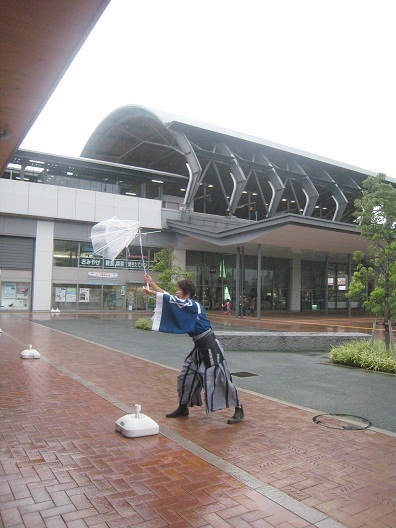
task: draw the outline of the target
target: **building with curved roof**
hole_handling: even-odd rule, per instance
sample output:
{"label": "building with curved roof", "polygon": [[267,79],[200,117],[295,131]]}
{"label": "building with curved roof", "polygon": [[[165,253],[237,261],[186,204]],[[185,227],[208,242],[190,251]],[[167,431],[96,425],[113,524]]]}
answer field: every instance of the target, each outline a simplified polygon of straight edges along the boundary
{"label": "building with curved roof", "polygon": [[[360,237],[354,222],[354,200],[361,195],[363,181],[374,173],[326,158],[232,131],[136,106],[130,105],[115,110],[98,125],[87,142],[79,159],[19,150],[0,182],[14,198],[11,205],[1,209],[2,233],[7,236],[7,215],[14,214],[22,222],[33,222],[50,231],[55,250],[46,266],[51,278],[47,285],[46,302],[32,303],[32,309],[47,309],[59,302],[64,309],[127,309],[130,297],[135,307],[143,305],[138,293],[142,280],[137,258],[129,259],[138,249],[132,248],[118,259],[118,270],[114,271],[117,263],[105,263],[93,255],[89,242],[90,229],[94,223],[112,216],[139,220],[145,230],[162,231],[148,236],[146,255],[148,266],[158,250],[173,244],[179,264],[193,272],[201,301],[210,309],[220,309],[226,298],[230,298],[238,316],[248,311],[258,316],[265,310],[312,310],[353,309],[359,306],[345,297],[352,271],[352,254],[355,249],[366,250],[366,241]],[[92,268],[100,269],[99,278],[93,279]],[[77,293],[89,291],[87,301]]]}
{"label": "building with curved roof", "polygon": [[[234,215],[240,218],[260,220],[288,212],[302,216],[326,218],[331,220],[350,223],[353,219],[353,201],[360,193],[362,180],[374,173],[298,150],[228,130],[162,113],[156,113],[144,107],[131,105],[119,108],[104,119],[92,134],[82,152],[83,157],[135,166],[142,166],[173,173],[181,178],[188,178],[189,185],[186,190],[181,189],[175,177],[173,188],[169,185],[169,194],[182,197],[184,208],[221,216]],[[200,194],[206,189],[206,199],[199,200]]]}

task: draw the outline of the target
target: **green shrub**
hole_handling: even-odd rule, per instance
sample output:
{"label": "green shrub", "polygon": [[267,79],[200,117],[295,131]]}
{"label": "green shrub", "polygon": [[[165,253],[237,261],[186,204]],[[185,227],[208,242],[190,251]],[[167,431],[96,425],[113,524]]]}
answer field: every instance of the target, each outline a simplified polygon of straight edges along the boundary
{"label": "green shrub", "polygon": [[135,327],[139,329],[146,330],[151,330],[152,328],[152,322],[151,318],[139,318],[136,323]]}
{"label": "green shrub", "polygon": [[386,350],[385,345],[383,341],[375,340],[372,345],[370,339],[366,340],[352,341],[332,348],[329,354],[333,362],[363,368],[365,369],[390,373],[396,373],[396,354],[393,354],[391,350]]}

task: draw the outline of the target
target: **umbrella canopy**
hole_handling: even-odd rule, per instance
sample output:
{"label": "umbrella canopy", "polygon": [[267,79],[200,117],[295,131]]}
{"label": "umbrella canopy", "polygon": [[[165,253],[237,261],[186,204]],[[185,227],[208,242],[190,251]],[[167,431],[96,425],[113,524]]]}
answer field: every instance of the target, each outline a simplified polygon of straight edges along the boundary
{"label": "umbrella canopy", "polygon": [[91,234],[91,239],[95,255],[100,255],[107,259],[114,260],[121,251],[130,244],[140,231],[140,224],[138,221],[130,220],[121,220],[114,216],[108,220],[104,220],[92,227]]}

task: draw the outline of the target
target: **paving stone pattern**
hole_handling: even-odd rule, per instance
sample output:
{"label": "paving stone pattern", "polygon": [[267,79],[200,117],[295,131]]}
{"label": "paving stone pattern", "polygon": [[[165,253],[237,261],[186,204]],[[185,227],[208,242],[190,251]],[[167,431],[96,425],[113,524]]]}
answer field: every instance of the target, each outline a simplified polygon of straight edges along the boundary
{"label": "paving stone pattern", "polygon": [[[168,421],[164,415],[176,405],[176,371],[36,324],[27,317],[0,317],[0,442],[0,526],[17,528],[146,527],[219,527],[342,528],[390,528],[396,526],[396,436],[371,430],[353,431],[327,429],[314,424],[310,412],[241,390],[247,416],[242,423],[231,426],[225,422],[233,411],[224,409],[207,417],[203,409],[193,409],[189,418]],[[128,440],[114,430],[114,421],[139,402],[144,412],[160,424],[160,435]],[[20,352],[29,343],[42,354],[41,359],[20,359]]]}

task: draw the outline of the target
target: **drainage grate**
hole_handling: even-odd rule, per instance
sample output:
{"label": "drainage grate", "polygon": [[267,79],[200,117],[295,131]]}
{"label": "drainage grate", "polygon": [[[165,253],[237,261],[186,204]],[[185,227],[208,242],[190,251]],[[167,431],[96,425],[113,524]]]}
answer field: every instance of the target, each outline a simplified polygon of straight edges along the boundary
{"label": "drainage grate", "polygon": [[231,373],[232,376],[241,377],[248,377],[259,376],[256,374],[244,371],[240,371],[242,372],[237,372]]}

